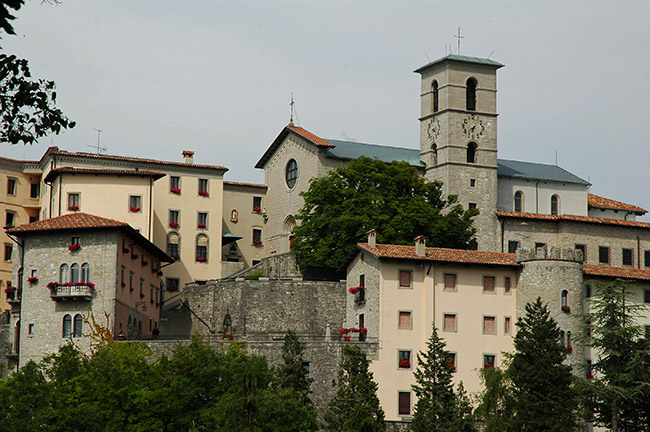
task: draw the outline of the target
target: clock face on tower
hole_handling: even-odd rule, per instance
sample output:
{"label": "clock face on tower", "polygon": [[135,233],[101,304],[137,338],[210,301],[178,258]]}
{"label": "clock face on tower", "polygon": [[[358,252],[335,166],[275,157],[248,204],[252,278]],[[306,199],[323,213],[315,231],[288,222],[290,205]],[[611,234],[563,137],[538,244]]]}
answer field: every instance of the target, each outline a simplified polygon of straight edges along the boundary
{"label": "clock face on tower", "polygon": [[428,124],[427,128],[427,132],[430,143],[435,143],[435,141],[439,139],[441,126],[440,121],[436,118],[437,119],[432,119]]}
{"label": "clock face on tower", "polygon": [[485,127],[482,119],[480,119],[475,115],[468,115],[462,122],[462,129],[465,136],[470,139],[478,139],[483,137],[485,131]]}

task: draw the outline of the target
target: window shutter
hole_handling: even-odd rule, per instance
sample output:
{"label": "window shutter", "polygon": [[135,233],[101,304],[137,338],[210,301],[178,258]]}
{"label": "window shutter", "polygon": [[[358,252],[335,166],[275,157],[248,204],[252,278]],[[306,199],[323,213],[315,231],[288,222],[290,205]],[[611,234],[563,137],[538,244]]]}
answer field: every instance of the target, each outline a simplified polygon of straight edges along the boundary
{"label": "window shutter", "polygon": [[410,404],[411,406],[410,399],[410,392],[399,392],[399,408],[398,406],[399,415],[410,415]]}
{"label": "window shutter", "polygon": [[411,272],[409,271],[400,271],[400,286],[405,287],[410,287],[411,285]]}
{"label": "window shutter", "polygon": [[445,274],[444,278],[445,280],[445,289],[448,290],[455,290],[456,288],[456,275],[454,274]]}
{"label": "window shutter", "polygon": [[485,276],[484,279],[484,291],[487,292],[494,292],[495,290],[495,278],[492,276]]}

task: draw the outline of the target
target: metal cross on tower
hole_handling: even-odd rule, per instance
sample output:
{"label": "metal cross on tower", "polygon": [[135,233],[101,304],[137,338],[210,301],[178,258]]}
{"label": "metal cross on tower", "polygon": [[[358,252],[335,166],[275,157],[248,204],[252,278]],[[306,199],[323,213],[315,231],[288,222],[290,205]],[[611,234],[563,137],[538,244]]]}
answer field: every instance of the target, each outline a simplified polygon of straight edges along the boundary
{"label": "metal cross on tower", "polygon": [[461,39],[465,38],[462,36],[461,35],[461,29],[462,28],[458,27],[458,35],[453,36],[456,38],[457,38],[457,54],[460,55],[461,53]]}

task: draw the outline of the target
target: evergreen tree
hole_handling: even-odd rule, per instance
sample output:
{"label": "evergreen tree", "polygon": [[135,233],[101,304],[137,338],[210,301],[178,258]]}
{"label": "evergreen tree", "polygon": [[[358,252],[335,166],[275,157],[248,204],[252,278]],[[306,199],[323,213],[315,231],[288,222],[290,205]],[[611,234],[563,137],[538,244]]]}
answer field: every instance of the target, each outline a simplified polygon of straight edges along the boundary
{"label": "evergreen tree", "polygon": [[309,395],[311,392],[310,387],[313,380],[307,376],[303,367],[304,360],[303,357],[303,347],[295,333],[291,329],[284,335],[284,343],[282,353],[283,363],[277,368],[278,378],[278,385],[282,388],[289,389],[297,393],[303,398],[305,405],[312,405]]}
{"label": "evergreen tree", "polygon": [[567,354],[566,350],[560,343],[560,330],[555,320],[551,317],[548,309],[539,298],[534,303],[526,304],[526,315],[519,318],[516,324],[518,330],[514,340],[515,351],[508,368],[508,375],[512,382],[513,389],[514,415],[512,419],[512,430],[536,432],[540,431],[557,432],[564,432],[576,430],[577,424],[577,394],[572,384],[574,380],[571,367],[563,363]]}
{"label": "evergreen tree", "polygon": [[418,399],[416,403],[410,431],[419,432],[470,432],[475,430],[471,416],[471,408],[465,394],[464,389],[460,386],[458,395],[453,391],[452,374],[453,369],[449,364],[450,353],[445,350],[446,343],[439,337],[434,324],[431,337],[427,343],[427,353],[418,352],[418,368],[414,373],[417,383],[412,387]]}
{"label": "evergreen tree", "polygon": [[338,373],[338,386],[335,396],[330,402],[327,410],[324,416],[326,424],[326,430],[334,432],[376,432],[385,430],[384,413],[381,407],[376,393],[378,386],[372,379],[372,374],[368,369],[369,363],[364,352],[358,346],[344,346],[343,353]]}
{"label": "evergreen tree", "polygon": [[478,405],[474,413],[477,419],[483,424],[483,432],[506,432],[510,431],[510,423],[514,414],[513,408],[514,402],[512,392],[512,384],[507,375],[507,369],[503,369],[495,367],[482,368],[479,373],[484,389],[478,398]]}

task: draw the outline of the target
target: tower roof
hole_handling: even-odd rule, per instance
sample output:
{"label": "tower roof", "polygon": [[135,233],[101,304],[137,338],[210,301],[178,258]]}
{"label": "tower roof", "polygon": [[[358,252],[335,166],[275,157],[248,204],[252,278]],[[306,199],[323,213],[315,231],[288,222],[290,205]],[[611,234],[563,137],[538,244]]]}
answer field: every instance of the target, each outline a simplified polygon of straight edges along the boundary
{"label": "tower roof", "polygon": [[463,56],[461,55],[451,54],[444,57],[440,58],[425,65],[419,68],[414,71],[415,73],[419,73],[428,68],[436,64],[441,63],[445,61],[454,61],[477,64],[491,66],[497,69],[503,67],[504,65],[500,63],[490,59],[486,59],[475,57]]}

